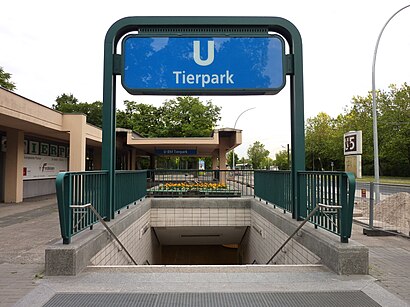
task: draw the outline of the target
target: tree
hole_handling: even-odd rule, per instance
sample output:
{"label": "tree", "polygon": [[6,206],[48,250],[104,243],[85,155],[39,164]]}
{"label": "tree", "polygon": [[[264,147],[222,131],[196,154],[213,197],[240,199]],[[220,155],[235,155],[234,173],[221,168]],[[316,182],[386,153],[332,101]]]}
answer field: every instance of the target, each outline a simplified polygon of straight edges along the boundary
{"label": "tree", "polygon": [[15,83],[11,81],[11,74],[4,71],[3,67],[0,67],[0,86],[11,91],[14,91],[16,88]]}
{"label": "tree", "polygon": [[[370,175],[374,173],[373,150],[373,131],[372,98],[370,91],[366,97],[357,96],[353,97],[350,106],[345,109],[343,113],[334,118],[324,113],[319,113],[316,117],[308,119],[306,123],[306,159],[308,167],[318,169],[322,168],[329,169],[329,164],[333,161],[336,169],[344,169],[343,144],[343,134],[349,131],[361,130],[363,139],[362,170],[364,175]],[[380,173],[384,175],[397,176],[410,176],[410,86],[405,83],[400,87],[391,85],[387,91],[376,91],[379,146]]]}
{"label": "tree", "polygon": [[342,167],[343,163],[343,133],[338,121],[332,118],[328,114],[321,112],[315,117],[307,119],[306,126],[306,161],[307,167],[314,170],[321,169],[329,170],[332,161],[339,167]]}
{"label": "tree", "polygon": [[233,165],[232,160],[233,162],[233,153],[235,156],[235,165],[238,164],[239,159],[238,155],[231,150],[227,154],[227,161],[228,165],[231,167],[232,170]]}
{"label": "tree", "polygon": [[117,126],[134,130],[145,137],[196,137],[209,136],[220,119],[220,107],[213,105],[211,101],[207,101],[205,105],[197,98],[188,96],[186,97],[178,97],[172,100],[166,101],[160,107],[129,101],[124,102],[126,107],[125,111],[117,111]]}
{"label": "tree", "polygon": [[189,96],[184,97],[179,97],[165,102],[160,109],[160,113],[162,117],[162,130],[159,136],[168,137],[198,137],[209,136],[215,127],[217,122],[221,119],[220,114],[221,108],[212,104],[212,102],[208,101],[204,104],[197,98]]}
{"label": "tree", "polygon": [[267,157],[262,161],[261,166],[264,169],[268,170],[273,166],[275,165],[275,161],[270,157],[269,156]]}
{"label": "tree", "polygon": [[58,111],[65,113],[80,113],[85,114],[87,118],[87,122],[101,128],[102,126],[102,105],[103,105],[101,101],[96,101],[90,104],[85,102],[85,103],[79,102],[77,98],[75,98],[73,94],[66,94],[64,93],[56,98],[56,104],[52,104],[52,108]]}
{"label": "tree", "polygon": [[252,165],[253,169],[260,169],[262,166],[263,161],[268,157],[269,153],[269,151],[265,149],[264,145],[258,141],[256,141],[248,148],[247,152],[250,162]]}
{"label": "tree", "polygon": [[378,98],[379,114],[378,122],[379,138],[379,148],[380,170],[382,174],[393,174],[397,176],[410,176],[410,86],[405,83],[401,88],[397,88],[394,84],[389,87],[389,92],[381,92]]}
{"label": "tree", "polygon": [[125,107],[125,111],[117,110],[117,127],[125,128],[130,129],[137,132],[145,137],[157,137],[163,135],[164,125],[162,119],[162,110],[152,105],[144,104],[126,100],[124,101]]}
{"label": "tree", "polygon": [[[145,137],[194,137],[209,136],[220,119],[220,107],[213,105],[210,100],[204,104],[197,98],[189,97],[178,97],[174,100],[165,101],[162,106],[158,107],[133,101],[124,101],[125,107],[125,111],[119,110],[116,111],[116,117],[117,127],[131,129]],[[102,128],[102,102],[97,101],[93,103],[80,102],[71,94],[64,93],[56,98],[56,104],[53,104],[52,108],[64,113],[81,113],[87,115],[87,122]]]}
{"label": "tree", "polygon": [[275,158],[274,163],[279,169],[280,170],[289,170],[290,160],[288,164],[288,155],[287,150],[282,150],[275,154]]}

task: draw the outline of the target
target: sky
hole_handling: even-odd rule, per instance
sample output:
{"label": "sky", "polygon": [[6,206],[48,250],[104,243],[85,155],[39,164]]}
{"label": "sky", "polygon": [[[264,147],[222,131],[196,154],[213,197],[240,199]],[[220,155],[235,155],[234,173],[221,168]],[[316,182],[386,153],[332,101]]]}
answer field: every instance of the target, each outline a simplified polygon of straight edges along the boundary
{"label": "sky", "polygon": [[[115,21],[128,16],[275,16],[287,19],[297,27],[302,37],[303,46],[305,119],[316,116],[320,111],[335,116],[344,112],[354,96],[366,96],[371,89],[372,63],[377,38],[383,26],[396,11],[409,4],[410,0],[392,0],[388,1],[360,0],[329,1],[324,0],[252,1],[235,2],[210,0],[201,2],[187,1],[131,1],[125,0],[109,1],[105,0],[95,1],[16,0],[10,1],[3,0],[0,11],[0,66],[11,75],[17,87],[16,93],[51,108],[57,96],[63,93],[71,93],[81,102],[102,101],[103,87],[103,43],[106,32]],[[246,151],[255,141],[261,141],[269,151],[272,158],[290,142],[290,89],[289,82],[279,94],[263,96],[200,96],[201,101],[209,100],[222,108],[219,128],[233,128],[237,119],[236,128],[243,131],[243,142],[235,151],[240,157],[247,156]],[[383,32],[378,49],[376,65],[376,89],[387,90],[390,84],[410,83],[410,7],[394,17]],[[172,96],[131,96],[119,85],[117,89],[117,108],[123,108],[122,100],[131,100],[158,106]],[[250,108],[254,108],[244,113],[238,118],[241,113]]]}

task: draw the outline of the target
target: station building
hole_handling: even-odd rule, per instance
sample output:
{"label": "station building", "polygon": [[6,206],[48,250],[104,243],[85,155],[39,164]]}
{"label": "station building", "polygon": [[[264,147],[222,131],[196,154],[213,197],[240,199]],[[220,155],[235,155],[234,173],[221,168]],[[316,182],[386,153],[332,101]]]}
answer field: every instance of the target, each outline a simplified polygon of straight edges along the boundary
{"label": "station building", "polygon": [[[101,164],[102,130],[86,122],[86,116],[82,114],[66,114],[52,109],[0,87],[0,137],[1,141],[0,158],[0,202],[11,203],[18,203],[27,198],[55,193],[55,178],[59,171],[72,171],[101,170]],[[242,143],[242,130],[227,128],[215,129],[209,137],[187,138],[145,138],[133,131],[127,129],[117,128],[117,168],[131,170],[140,169],[138,158],[143,157],[150,157],[150,168],[156,168],[157,156],[212,157],[212,169],[226,169],[226,153]]]}

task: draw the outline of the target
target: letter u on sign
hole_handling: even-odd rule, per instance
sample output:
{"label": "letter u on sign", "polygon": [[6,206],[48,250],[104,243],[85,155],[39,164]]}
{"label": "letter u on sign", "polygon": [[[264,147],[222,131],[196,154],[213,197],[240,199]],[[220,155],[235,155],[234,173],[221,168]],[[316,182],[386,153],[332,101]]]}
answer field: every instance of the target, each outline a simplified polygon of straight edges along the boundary
{"label": "letter u on sign", "polygon": [[193,50],[194,59],[195,63],[196,63],[201,66],[207,66],[211,64],[213,62],[214,58],[214,41],[209,41],[207,42],[208,52],[208,56],[206,60],[202,60],[200,54],[200,41],[193,41]]}

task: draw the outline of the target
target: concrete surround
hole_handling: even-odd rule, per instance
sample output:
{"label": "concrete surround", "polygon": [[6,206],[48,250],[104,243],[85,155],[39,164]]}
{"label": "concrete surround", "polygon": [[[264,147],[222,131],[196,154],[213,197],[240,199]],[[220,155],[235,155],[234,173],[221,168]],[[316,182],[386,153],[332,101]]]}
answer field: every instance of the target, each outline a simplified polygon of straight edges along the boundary
{"label": "concrete surround", "polygon": [[[153,263],[153,256],[158,244],[156,236],[153,230],[154,226],[166,226],[172,229],[178,219],[174,212],[179,212],[181,226],[198,226],[211,222],[208,227],[228,226],[228,220],[233,219],[229,224],[234,226],[250,227],[247,236],[261,237],[260,241],[252,239],[255,244],[242,251],[244,263],[251,263],[252,259],[261,264],[267,261],[267,257],[279,244],[272,241],[278,236],[282,236],[280,242],[297,228],[300,222],[291,219],[290,215],[252,198],[243,199],[146,199],[131,206],[129,210],[125,210],[113,220],[108,223],[113,232],[120,237],[123,243],[135,258],[138,264]],[[46,275],[76,275],[89,265],[125,265],[129,263],[122,251],[118,249],[101,224],[97,224],[92,231],[86,230],[72,238],[72,243],[64,246],[61,241],[49,246],[46,250]],[[339,275],[362,274],[368,274],[369,256],[367,247],[351,240],[347,243],[340,243],[340,238],[321,229],[315,229],[311,224],[306,224],[289,244],[312,263],[320,262]],[[295,257],[286,259],[282,255],[272,262],[279,264],[300,264],[300,260]],[[157,214],[162,210],[174,210],[173,218],[163,219]],[[264,251],[263,246],[269,243],[270,250]],[[216,216],[216,209],[221,210],[221,215]],[[210,213],[214,209],[214,217],[212,220]],[[191,213],[184,216],[184,210]],[[201,216],[201,211],[207,212]]]}

